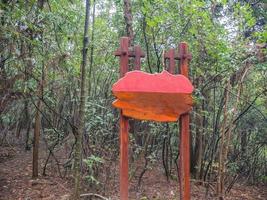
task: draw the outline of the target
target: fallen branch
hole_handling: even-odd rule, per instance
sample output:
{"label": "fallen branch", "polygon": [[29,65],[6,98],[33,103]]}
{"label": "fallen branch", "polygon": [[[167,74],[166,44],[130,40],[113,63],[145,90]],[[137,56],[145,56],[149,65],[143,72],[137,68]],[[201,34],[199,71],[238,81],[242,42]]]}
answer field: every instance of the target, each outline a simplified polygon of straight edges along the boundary
{"label": "fallen branch", "polygon": [[98,194],[91,193],[87,193],[85,194],[81,194],[80,197],[83,197],[94,196],[104,200],[109,200],[109,199]]}

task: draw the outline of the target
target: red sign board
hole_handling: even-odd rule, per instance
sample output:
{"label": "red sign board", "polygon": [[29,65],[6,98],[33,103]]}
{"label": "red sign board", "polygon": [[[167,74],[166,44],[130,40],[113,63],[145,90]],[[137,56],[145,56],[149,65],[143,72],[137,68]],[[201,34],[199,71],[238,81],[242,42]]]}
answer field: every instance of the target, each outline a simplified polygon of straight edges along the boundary
{"label": "red sign board", "polygon": [[123,115],[129,117],[141,120],[151,120],[165,122],[177,121],[180,115],[189,111],[190,111],[193,103],[191,94],[194,88],[188,78],[182,75],[173,75],[166,71],[158,74],[151,74],[140,71],[132,71],[127,73],[124,77],[120,79],[113,85],[112,90],[113,94],[118,98],[113,102],[113,106],[122,110]]}

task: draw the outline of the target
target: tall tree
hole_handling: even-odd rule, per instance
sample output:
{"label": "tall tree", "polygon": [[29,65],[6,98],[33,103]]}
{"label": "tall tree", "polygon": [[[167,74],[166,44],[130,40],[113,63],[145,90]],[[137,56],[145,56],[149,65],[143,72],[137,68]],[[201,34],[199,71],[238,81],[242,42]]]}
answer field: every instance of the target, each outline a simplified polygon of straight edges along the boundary
{"label": "tall tree", "polygon": [[[41,129],[41,119],[42,105],[43,93],[45,78],[45,67],[44,62],[42,62],[41,77],[42,78],[38,81],[37,96],[38,100],[37,101],[35,119],[34,132],[33,151],[33,155],[32,166],[33,164],[32,176],[33,178],[37,178],[38,176],[38,170],[39,150],[40,133]],[[37,16],[39,13],[39,11],[43,10],[44,4],[44,0],[39,0],[37,5],[38,7],[37,11],[36,12]],[[40,36],[42,37],[42,33]]]}
{"label": "tall tree", "polygon": [[74,190],[72,198],[73,200],[77,200],[80,199],[80,188],[81,174],[82,150],[82,143],[83,135],[85,124],[84,120],[85,118],[85,113],[86,91],[86,74],[87,56],[89,40],[88,32],[89,26],[90,3],[90,0],[86,0],[86,8],[85,12],[86,12],[85,18],[84,29],[83,44],[82,57],[82,61],[80,71],[80,96],[79,111],[78,124],[77,129],[74,130],[74,134],[76,138],[75,154],[74,163],[74,169],[75,183]]}

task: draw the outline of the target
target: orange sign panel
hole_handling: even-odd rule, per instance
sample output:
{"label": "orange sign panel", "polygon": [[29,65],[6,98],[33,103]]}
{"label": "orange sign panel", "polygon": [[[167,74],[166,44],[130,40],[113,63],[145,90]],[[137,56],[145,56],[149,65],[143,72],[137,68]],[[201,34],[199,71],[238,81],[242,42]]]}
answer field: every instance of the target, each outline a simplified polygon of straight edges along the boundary
{"label": "orange sign panel", "polygon": [[165,71],[158,74],[151,74],[140,71],[132,71],[127,73],[124,77],[120,79],[113,85],[112,90],[113,93],[117,99],[113,102],[113,106],[122,110],[123,115],[131,118],[143,120],[150,120],[162,122],[168,122],[177,121],[180,115],[191,110],[193,104],[192,95],[193,87],[189,79],[182,75],[173,75]]}

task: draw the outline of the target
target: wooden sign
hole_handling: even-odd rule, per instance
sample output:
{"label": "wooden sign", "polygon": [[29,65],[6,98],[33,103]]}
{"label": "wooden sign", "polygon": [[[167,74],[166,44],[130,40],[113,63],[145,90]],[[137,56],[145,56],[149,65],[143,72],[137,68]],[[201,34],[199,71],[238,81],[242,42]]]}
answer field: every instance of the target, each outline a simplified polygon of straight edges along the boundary
{"label": "wooden sign", "polygon": [[193,102],[191,94],[193,90],[193,87],[189,79],[182,75],[173,75],[166,71],[158,74],[151,74],[140,71],[132,71],[127,73],[124,77],[120,79],[113,85],[112,90],[113,94],[118,98],[113,102],[113,106],[122,109],[122,114],[125,116],[141,120],[150,120],[162,122],[168,122],[177,121],[180,115],[191,110]]}
{"label": "wooden sign", "polygon": [[[192,57],[188,50],[188,45],[184,42],[179,43],[178,52],[172,48],[164,55],[164,62],[168,61],[168,72],[164,71],[159,74],[151,74],[140,71],[141,65],[141,59],[144,55],[139,46],[129,47],[129,37],[122,37],[120,40],[120,47],[115,51],[115,55],[120,57],[120,79],[113,85],[112,90],[117,99],[112,104],[121,110],[120,115],[120,200],[128,200],[129,195],[128,190],[129,183],[128,162],[128,154],[129,136],[128,132],[129,126],[129,117],[142,120],[152,120],[162,122],[168,122],[175,121],[179,118],[180,135],[179,152],[179,174],[180,200],[190,200],[190,139],[189,112],[193,104],[191,94],[194,88],[188,78],[188,64]],[[137,71],[129,72],[129,58],[135,59],[133,68]],[[176,63],[179,59],[179,75],[173,75],[177,70]]]}

